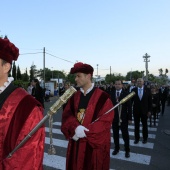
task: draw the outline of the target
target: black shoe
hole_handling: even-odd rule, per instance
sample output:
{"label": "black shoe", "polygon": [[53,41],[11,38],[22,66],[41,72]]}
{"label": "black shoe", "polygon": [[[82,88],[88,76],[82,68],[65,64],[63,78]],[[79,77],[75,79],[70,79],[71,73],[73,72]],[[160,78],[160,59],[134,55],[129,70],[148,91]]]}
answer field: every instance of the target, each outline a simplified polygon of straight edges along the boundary
{"label": "black shoe", "polygon": [[134,143],[134,144],[138,144],[139,140],[135,140]]}
{"label": "black shoe", "polygon": [[128,158],[130,157],[130,153],[129,152],[125,152],[125,157]]}
{"label": "black shoe", "polygon": [[145,144],[147,143],[147,140],[143,140],[142,143]]}
{"label": "black shoe", "polygon": [[120,151],[118,150],[114,150],[112,153],[112,155],[118,155],[116,154]]}

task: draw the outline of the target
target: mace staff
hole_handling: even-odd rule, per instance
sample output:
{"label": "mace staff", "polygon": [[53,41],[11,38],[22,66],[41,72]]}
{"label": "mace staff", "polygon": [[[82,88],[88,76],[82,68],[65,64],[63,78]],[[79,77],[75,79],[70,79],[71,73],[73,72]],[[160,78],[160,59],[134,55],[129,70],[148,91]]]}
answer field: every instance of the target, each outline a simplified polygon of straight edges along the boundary
{"label": "mace staff", "polygon": [[12,150],[7,157],[8,158],[9,158],[22,146],[26,143],[39,128],[43,125],[45,121],[55,113],[61,108],[63,104],[65,104],[68,100],[77,90],[75,88],[71,86],[70,88],[66,90],[64,94],[60,97],[59,98],[56,102],[52,105],[47,113],[47,115],[34,127],[22,141]]}
{"label": "mace staff", "polygon": [[118,108],[119,120],[119,127],[121,125],[122,121],[121,117],[122,109],[122,105],[119,105]]}
{"label": "mace staff", "polygon": [[126,102],[130,99],[135,95],[135,92],[134,91],[132,92],[125,97],[118,103],[116,105],[106,112],[101,116],[96,119],[96,120],[91,123],[91,124],[97,121],[103,116],[109,113],[113,110],[120,105],[121,105]]}

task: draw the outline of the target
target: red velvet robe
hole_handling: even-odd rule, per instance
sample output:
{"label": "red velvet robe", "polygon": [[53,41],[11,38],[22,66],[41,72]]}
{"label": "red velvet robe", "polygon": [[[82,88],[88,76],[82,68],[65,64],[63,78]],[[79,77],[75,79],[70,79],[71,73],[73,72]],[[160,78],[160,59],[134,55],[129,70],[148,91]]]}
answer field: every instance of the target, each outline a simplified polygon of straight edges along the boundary
{"label": "red velvet robe", "polygon": [[44,150],[44,144],[45,134],[44,127],[41,127],[26,143],[13,154],[11,158],[6,158],[8,155],[22,140],[39,122],[43,117],[43,109],[40,103],[38,102],[30,95],[23,89],[17,88],[9,95],[7,99],[4,103],[0,111],[0,170],[39,170],[43,169],[42,166]]}
{"label": "red velvet robe", "polygon": [[[110,141],[111,137],[110,130],[111,126],[114,116],[114,111],[112,111],[108,114],[102,115],[113,107],[113,106],[108,94],[97,88],[96,88],[91,97],[87,107],[85,117],[82,125],[89,129],[89,132],[85,132],[87,137],[79,139],[78,141],[75,141],[71,138],[74,136],[76,127],[80,124],[77,119],[77,112],[80,99],[81,91],[76,92],[74,96],[70,99],[63,113],[61,130],[69,141],[67,152],[66,167],[67,170],[109,170],[110,160]],[[101,117],[95,123],[91,123],[99,117]]]}

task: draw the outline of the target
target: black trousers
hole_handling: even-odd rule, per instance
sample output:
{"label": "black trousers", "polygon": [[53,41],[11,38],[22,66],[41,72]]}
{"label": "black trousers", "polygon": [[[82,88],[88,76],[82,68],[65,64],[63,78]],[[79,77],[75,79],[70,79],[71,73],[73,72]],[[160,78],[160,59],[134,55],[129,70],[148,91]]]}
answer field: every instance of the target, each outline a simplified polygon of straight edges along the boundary
{"label": "black trousers", "polygon": [[161,110],[162,116],[164,113],[166,100],[161,100],[161,105],[162,105]]}
{"label": "black trousers", "polygon": [[148,128],[147,121],[148,117],[147,114],[135,113],[134,114],[134,121],[135,127],[134,131],[135,135],[135,140],[139,140],[140,138],[140,120],[142,123],[142,130],[143,140],[147,140],[148,136]]}
{"label": "black trousers", "polygon": [[152,112],[149,119],[150,119],[150,125],[152,125],[152,116],[153,114],[154,125],[156,125],[156,118],[158,118],[158,112],[156,107],[152,107]]}
{"label": "black trousers", "polygon": [[119,122],[114,122],[112,123],[113,135],[114,142],[115,146],[115,150],[119,150],[120,149],[119,138],[119,130],[121,130],[123,141],[124,139],[124,147],[126,152],[129,152],[130,151],[129,144],[129,138],[128,125],[128,121],[124,122],[123,121],[119,127]]}

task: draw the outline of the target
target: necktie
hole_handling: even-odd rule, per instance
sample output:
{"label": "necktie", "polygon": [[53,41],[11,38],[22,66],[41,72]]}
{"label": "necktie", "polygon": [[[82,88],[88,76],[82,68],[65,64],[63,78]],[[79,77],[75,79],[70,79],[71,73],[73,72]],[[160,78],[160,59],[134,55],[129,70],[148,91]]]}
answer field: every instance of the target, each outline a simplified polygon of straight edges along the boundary
{"label": "necktie", "polygon": [[120,93],[121,92],[117,91],[116,95],[117,103],[119,101],[119,97]]}
{"label": "necktie", "polygon": [[142,98],[142,88],[139,88],[139,97],[141,101]]}
{"label": "necktie", "polygon": [[117,91],[117,98],[119,98],[119,91]]}

